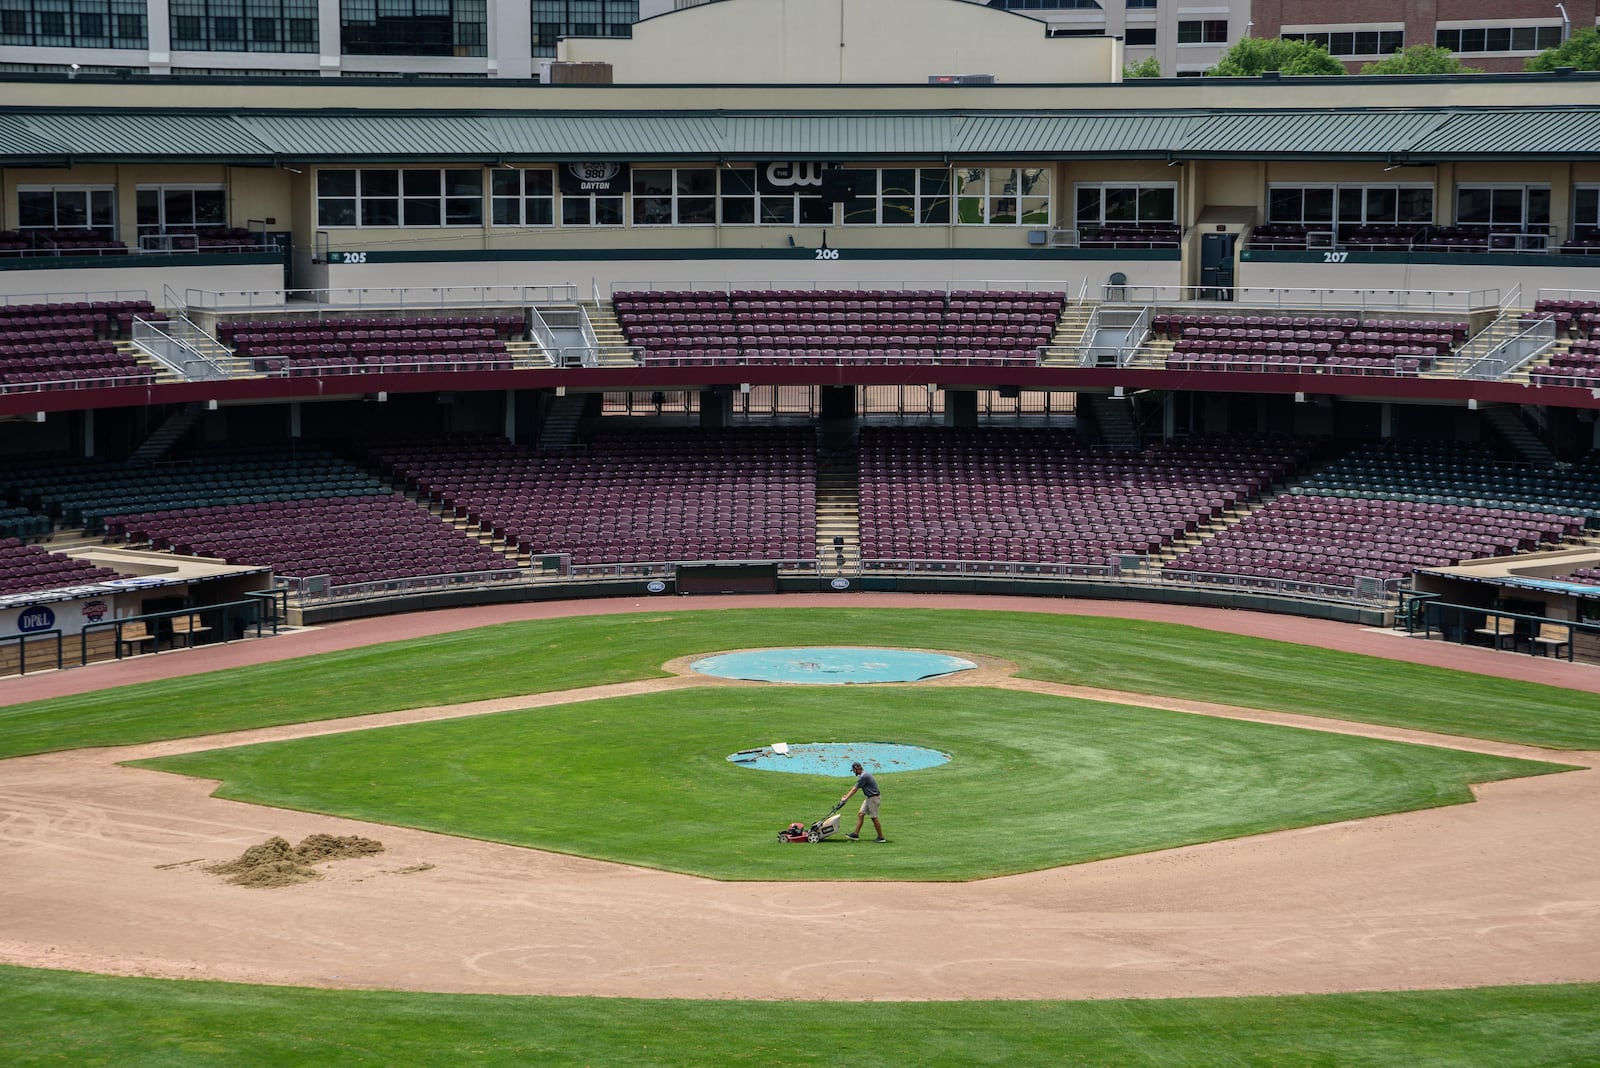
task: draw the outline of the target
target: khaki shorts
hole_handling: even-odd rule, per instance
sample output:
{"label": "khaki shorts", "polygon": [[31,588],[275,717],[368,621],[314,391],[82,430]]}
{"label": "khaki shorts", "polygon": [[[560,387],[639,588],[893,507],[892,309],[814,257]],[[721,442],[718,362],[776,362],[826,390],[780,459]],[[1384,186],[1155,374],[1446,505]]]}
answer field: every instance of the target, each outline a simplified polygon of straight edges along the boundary
{"label": "khaki shorts", "polygon": [[873,818],[877,817],[879,809],[880,796],[864,797],[859,811],[862,815]]}

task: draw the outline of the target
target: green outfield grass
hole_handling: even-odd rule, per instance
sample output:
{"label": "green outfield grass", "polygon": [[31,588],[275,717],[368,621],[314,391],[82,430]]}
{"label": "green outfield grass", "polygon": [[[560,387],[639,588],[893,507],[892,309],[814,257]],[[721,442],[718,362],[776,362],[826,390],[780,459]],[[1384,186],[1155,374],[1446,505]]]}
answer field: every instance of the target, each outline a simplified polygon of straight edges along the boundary
{"label": "green outfield grass", "polygon": [[526,1065],[557,1066],[852,1065],[860,1068],[1173,1065],[1254,1068],[1555,1068],[1600,1062],[1600,984],[1268,998],[1063,1002],[728,1002],[408,994],[133,979],[0,967],[0,1062],[15,1067],[61,1064],[131,1068]]}
{"label": "green outfield grass", "polygon": [[657,677],[664,661],[686,654],[778,645],[890,645],[992,655],[1015,661],[1024,677],[1416,728],[1555,748],[1600,749],[1600,723],[1596,695],[1168,624],[1087,617],[928,609],[797,608],[772,611],[741,609],[678,610],[508,624],[52,700],[0,707],[0,757],[94,745],[112,745]]}
{"label": "green outfield grass", "polygon": [[[730,879],[884,879],[963,880],[1470,800],[1467,784],[1560,770],[1560,766],[1278,726],[1008,691],[943,687],[787,687],[754,689],[709,687],[201,752],[140,762],[141,766],[221,780],[223,797]],[[759,771],[727,762],[727,754],[776,740],[907,743],[946,751],[954,759],[939,768],[881,776],[889,847],[835,840],[822,846],[779,845],[775,833],[792,820],[816,820],[850,786],[851,779]]]}

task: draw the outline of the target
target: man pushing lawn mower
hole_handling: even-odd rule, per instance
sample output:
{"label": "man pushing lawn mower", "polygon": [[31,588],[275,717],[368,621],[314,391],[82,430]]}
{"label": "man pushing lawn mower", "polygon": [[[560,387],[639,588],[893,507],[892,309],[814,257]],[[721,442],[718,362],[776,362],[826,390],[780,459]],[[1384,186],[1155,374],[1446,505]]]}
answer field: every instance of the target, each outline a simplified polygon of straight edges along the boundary
{"label": "man pushing lawn mower", "polygon": [[841,798],[841,807],[859,790],[864,797],[858,813],[857,823],[854,831],[844,835],[847,839],[858,840],[865,819],[870,817],[877,834],[875,841],[879,843],[887,842],[878,816],[881,792],[873,774],[864,771],[862,763],[856,762],[851,764],[851,771],[857,775],[857,781],[848,793]]}

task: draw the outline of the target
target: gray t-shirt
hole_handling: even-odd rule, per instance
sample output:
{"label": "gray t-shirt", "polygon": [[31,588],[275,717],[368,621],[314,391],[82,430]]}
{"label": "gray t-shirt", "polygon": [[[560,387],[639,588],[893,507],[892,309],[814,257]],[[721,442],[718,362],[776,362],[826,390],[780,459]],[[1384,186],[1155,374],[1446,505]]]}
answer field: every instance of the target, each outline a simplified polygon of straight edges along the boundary
{"label": "gray t-shirt", "polygon": [[859,777],[856,785],[861,791],[865,797],[876,797],[880,795],[880,790],[873,775],[869,772],[863,772]]}

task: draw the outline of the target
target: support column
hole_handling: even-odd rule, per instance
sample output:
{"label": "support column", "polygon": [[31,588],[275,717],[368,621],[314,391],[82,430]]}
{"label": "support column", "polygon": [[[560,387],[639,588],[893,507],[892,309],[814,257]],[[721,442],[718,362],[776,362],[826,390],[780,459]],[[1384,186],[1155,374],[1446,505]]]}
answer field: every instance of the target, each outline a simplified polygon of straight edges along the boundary
{"label": "support column", "polygon": [[978,398],[975,390],[962,390],[954,391],[946,389],[945,393],[944,414],[944,425],[954,427],[969,427],[976,426],[978,422]]}
{"label": "support column", "polygon": [[705,428],[724,428],[731,424],[733,411],[732,388],[728,386],[717,386],[701,391],[700,396],[700,427]]}
{"label": "support column", "polygon": [[95,453],[95,412],[93,408],[84,410],[81,414],[82,432],[81,444],[83,457],[93,457]]}
{"label": "support column", "polygon": [[302,437],[301,403],[292,401],[288,406],[288,437],[295,439]]}
{"label": "support column", "polygon": [[517,394],[515,390],[506,390],[504,394],[503,410],[503,436],[509,442],[516,441],[517,414],[516,409]]}

